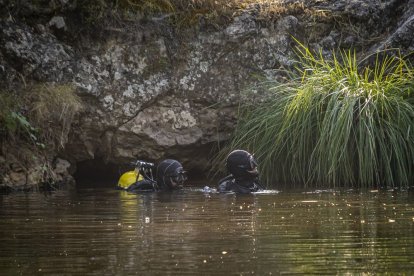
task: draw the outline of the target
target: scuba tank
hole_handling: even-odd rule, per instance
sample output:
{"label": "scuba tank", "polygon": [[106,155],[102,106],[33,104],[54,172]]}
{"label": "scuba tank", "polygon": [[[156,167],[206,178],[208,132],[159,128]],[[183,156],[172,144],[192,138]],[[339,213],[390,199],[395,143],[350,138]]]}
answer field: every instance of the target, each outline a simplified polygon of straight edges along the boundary
{"label": "scuba tank", "polygon": [[[136,182],[144,180],[144,177],[149,178],[147,175],[148,173],[147,171],[152,169],[154,166],[154,164],[138,160],[135,162],[130,163],[135,166],[134,170],[128,171],[122,174],[118,181],[117,187],[121,189],[125,190],[130,186]],[[152,177],[152,173],[150,172],[150,173]]]}

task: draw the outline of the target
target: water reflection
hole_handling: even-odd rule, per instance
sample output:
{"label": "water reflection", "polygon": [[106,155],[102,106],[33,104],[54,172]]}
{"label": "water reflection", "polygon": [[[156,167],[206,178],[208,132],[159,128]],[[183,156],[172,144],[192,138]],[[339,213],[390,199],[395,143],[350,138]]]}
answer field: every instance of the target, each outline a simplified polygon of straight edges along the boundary
{"label": "water reflection", "polygon": [[35,273],[70,275],[78,273],[92,275],[166,274],[260,274],[375,274],[379,273],[410,274],[414,267],[414,204],[411,197],[406,193],[315,191],[308,193],[267,192],[254,195],[244,195],[205,193],[200,189],[190,189],[183,192],[169,193],[131,194],[110,189],[83,189],[76,191],[61,191],[47,195],[39,194],[13,194],[1,197],[0,224],[1,234],[0,269],[4,275],[28,274]]}

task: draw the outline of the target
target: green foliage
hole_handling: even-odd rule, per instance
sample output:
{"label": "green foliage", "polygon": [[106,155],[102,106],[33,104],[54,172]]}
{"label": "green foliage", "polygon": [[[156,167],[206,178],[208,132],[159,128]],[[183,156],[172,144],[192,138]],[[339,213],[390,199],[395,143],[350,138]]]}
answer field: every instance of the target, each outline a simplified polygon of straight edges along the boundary
{"label": "green foliage", "polygon": [[74,116],[81,108],[81,102],[73,87],[69,85],[41,84],[30,87],[18,94],[2,92],[0,94],[0,132],[2,141],[17,141],[25,143],[30,143],[43,149],[46,145],[51,146],[63,146],[66,141],[66,137]]}
{"label": "green foliage", "polygon": [[81,99],[76,95],[74,87],[70,85],[40,84],[31,88],[30,99],[30,108],[29,112],[31,120],[42,130],[41,135],[43,140],[58,146],[63,147],[66,141],[74,115],[82,108]]}
{"label": "green foliage", "polygon": [[13,107],[14,109],[14,104],[7,92],[2,91],[1,93],[0,91],[0,123],[1,121],[0,128],[0,132],[4,135],[5,135],[10,132],[14,132],[17,130],[18,124],[13,118],[12,113]]}
{"label": "green foliage", "polygon": [[298,77],[283,84],[274,84],[269,88],[272,98],[259,106],[247,105],[242,106],[239,121],[232,142],[219,152],[218,158],[223,158],[231,149],[240,148],[253,152],[259,161],[264,180],[279,185],[309,187],[406,187],[414,182],[414,69],[400,56],[391,56],[384,53],[378,53],[373,67],[367,66],[359,66],[355,53],[351,51],[332,54],[332,59],[325,59],[321,53],[315,54],[303,45],[299,44],[297,48],[300,59],[297,68]]}
{"label": "green foliage", "polygon": [[19,99],[14,95],[10,93],[4,91],[0,93],[0,129],[1,139],[10,139],[15,140],[21,138],[28,139],[34,143],[37,143],[38,137],[37,138],[38,133],[37,129],[30,124],[27,118],[19,111],[20,107]]}

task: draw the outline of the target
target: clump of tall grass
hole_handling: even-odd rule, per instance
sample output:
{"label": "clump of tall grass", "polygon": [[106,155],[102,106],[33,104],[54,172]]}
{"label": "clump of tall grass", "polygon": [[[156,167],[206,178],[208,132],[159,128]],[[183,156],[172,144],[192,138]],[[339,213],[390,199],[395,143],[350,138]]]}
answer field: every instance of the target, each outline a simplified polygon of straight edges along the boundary
{"label": "clump of tall grass", "polygon": [[263,179],[268,183],[278,185],[308,187],[360,187],[379,188],[406,187],[414,182],[414,70],[402,56],[393,56],[378,52],[373,66],[360,66],[354,51],[342,51],[338,54],[332,53],[332,59],[327,59],[321,54],[313,53],[301,43],[298,47],[299,61],[297,69],[298,77],[283,84],[272,85],[269,89],[273,96],[264,103],[257,106],[249,105],[242,106],[239,120],[233,139],[217,156],[222,159],[231,149],[240,148],[253,152],[259,161]]}
{"label": "clump of tall grass", "polygon": [[22,103],[21,98],[16,95],[16,94],[9,91],[0,91],[0,140],[10,140],[14,142],[19,139],[28,139],[29,141],[33,141],[37,140],[37,131],[35,127],[29,122],[27,116],[22,112],[21,107]]}
{"label": "clump of tall grass", "polygon": [[36,85],[30,88],[30,95],[28,99],[30,100],[29,109],[29,115],[33,124],[37,126],[41,131],[41,137],[51,145],[63,148],[66,142],[74,116],[82,109],[82,103],[73,86],[65,84],[58,85],[56,84],[46,83]]}

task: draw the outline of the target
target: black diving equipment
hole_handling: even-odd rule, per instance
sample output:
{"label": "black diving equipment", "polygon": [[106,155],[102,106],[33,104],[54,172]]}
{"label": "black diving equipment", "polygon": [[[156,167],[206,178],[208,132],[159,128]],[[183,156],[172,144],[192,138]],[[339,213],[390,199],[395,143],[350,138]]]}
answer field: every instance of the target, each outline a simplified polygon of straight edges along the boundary
{"label": "black diving equipment", "polygon": [[131,161],[130,165],[134,166],[134,170],[128,171],[122,174],[118,182],[118,188],[122,189],[126,189],[130,186],[138,181],[147,180],[156,185],[156,182],[153,175],[153,170],[155,167],[154,163],[147,162],[140,160],[136,160],[138,161],[132,162]]}
{"label": "black diving equipment", "polygon": [[168,174],[165,176],[170,177],[171,183],[177,186],[182,186],[184,182],[188,179],[186,173],[183,169],[182,167],[178,167],[172,174]]}
{"label": "black diving equipment", "polygon": [[181,163],[176,160],[172,159],[166,159],[159,163],[157,170],[157,183],[161,189],[171,190],[172,189],[180,189],[183,185],[185,180],[187,180],[186,172],[185,172]]}
{"label": "black diving equipment", "polygon": [[248,178],[254,178],[258,176],[258,168],[257,170],[258,165],[256,161],[252,155],[246,151],[242,150],[235,150],[229,154],[226,160],[226,165],[227,169],[234,177],[239,179]]}
{"label": "black diving equipment", "polygon": [[265,189],[260,183],[259,176],[258,165],[252,154],[246,151],[242,150],[235,150],[230,153],[226,159],[226,167],[230,175],[224,178],[219,181],[218,190],[220,192],[233,192],[243,194],[247,194],[261,190]]}

